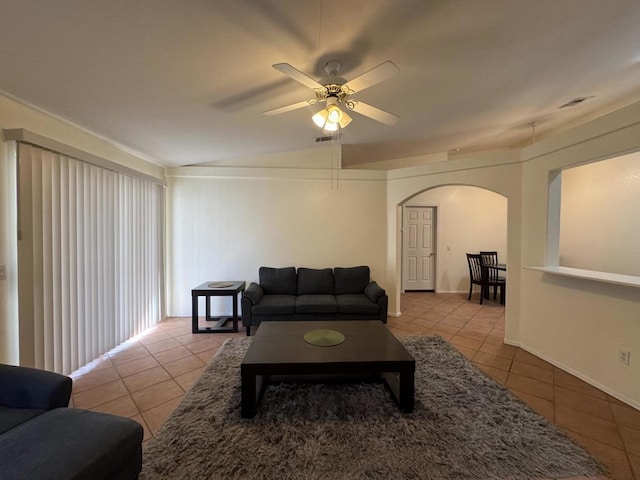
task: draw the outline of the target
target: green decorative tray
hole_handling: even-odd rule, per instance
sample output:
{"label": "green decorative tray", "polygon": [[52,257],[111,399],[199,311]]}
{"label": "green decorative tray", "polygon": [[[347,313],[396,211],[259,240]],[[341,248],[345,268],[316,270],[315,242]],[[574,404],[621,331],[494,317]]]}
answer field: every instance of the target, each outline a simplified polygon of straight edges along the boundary
{"label": "green decorative tray", "polygon": [[307,332],[304,336],[304,340],[308,343],[315,346],[333,346],[338,345],[344,342],[345,336],[340,332],[334,330],[322,329],[318,329]]}

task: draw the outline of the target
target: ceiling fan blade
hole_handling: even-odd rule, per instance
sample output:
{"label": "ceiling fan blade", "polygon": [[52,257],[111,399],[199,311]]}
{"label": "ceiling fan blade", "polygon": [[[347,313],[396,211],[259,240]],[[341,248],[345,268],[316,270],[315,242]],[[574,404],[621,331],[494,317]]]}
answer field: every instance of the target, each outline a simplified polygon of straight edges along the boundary
{"label": "ceiling fan blade", "polygon": [[399,117],[395,115],[365,103],[357,101],[350,101],[347,105],[350,109],[362,115],[366,116],[386,125],[393,126],[399,121]]}
{"label": "ceiling fan blade", "polygon": [[310,77],[295,68],[289,64],[285,63],[272,64],[273,68],[277,70],[311,89],[315,89],[322,88],[322,85]]}
{"label": "ceiling fan blade", "polygon": [[398,67],[390,61],[386,61],[352,80],[347,82],[347,87],[354,93],[361,91],[369,87],[386,80],[399,73]]}
{"label": "ceiling fan blade", "polygon": [[313,99],[312,100],[308,100],[289,105],[277,108],[263,112],[264,115],[277,115],[307,106],[317,103],[317,100]]}

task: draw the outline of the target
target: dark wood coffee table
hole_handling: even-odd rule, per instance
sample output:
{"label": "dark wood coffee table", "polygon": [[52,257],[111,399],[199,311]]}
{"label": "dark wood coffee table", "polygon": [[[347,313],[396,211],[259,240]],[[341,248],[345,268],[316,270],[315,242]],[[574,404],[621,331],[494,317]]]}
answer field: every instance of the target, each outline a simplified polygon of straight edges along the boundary
{"label": "dark wood coffee table", "polygon": [[[280,379],[290,376],[303,376],[311,378],[315,376],[340,376],[358,374],[378,374],[386,382],[403,412],[412,412],[414,407],[414,384],[415,360],[382,322],[374,320],[350,321],[274,321],[262,322],[241,364],[241,416],[249,419],[255,415],[264,382],[276,377]],[[345,336],[345,341],[338,345],[329,347],[315,346],[304,341],[304,334],[315,329],[337,330]]]}

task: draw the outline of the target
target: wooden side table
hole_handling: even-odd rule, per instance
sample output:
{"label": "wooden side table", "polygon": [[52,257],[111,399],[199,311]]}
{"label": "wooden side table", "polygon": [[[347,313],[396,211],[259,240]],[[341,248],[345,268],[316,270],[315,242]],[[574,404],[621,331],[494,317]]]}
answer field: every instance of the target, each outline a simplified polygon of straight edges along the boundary
{"label": "wooden side table", "polygon": [[[206,282],[192,290],[192,333],[209,333],[238,332],[238,298],[240,293],[245,290],[245,281],[222,281],[216,282],[212,281]],[[231,317],[227,316],[219,317],[211,317],[210,312],[210,296],[233,296],[233,312]],[[206,306],[205,317],[206,321],[210,321],[217,322],[211,327],[207,327],[199,328],[198,320],[199,316],[198,311],[198,298],[203,296],[206,298]],[[232,326],[223,327],[228,320],[233,322]]]}

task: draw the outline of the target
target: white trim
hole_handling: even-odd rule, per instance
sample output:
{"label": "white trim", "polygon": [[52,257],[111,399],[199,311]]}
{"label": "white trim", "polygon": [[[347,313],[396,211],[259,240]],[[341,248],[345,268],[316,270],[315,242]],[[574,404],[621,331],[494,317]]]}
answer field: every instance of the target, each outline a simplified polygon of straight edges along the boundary
{"label": "white trim", "polygon": [[550,274],[590,280],[600,282],[628,286],[640,288],[640,277],[636,276],[618,274],[605,272],[586,270],[568,267],[556,266],[527,266],[522,267],[529,270],[539,271]]}

